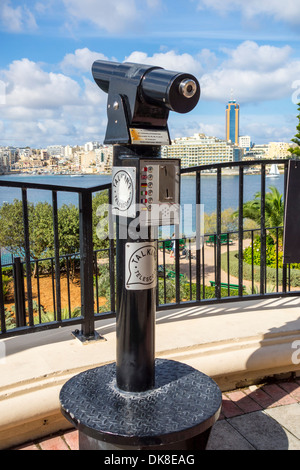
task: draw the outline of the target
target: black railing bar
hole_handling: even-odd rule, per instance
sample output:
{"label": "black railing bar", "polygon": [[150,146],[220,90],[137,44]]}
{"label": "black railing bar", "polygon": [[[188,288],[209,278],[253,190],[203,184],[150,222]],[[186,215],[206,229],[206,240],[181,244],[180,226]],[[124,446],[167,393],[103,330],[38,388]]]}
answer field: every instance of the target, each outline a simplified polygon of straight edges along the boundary
{"label": "black railing bar", "polygon": [[265,218],[265,188],[266,184],[265,175],[265,164],[261,164],[261,205],[260,224],[261,234],[260,232],[261,240],[261,250],[260,257],[261,255],[260,268],[260,291],[263,295],[265,292],[265,278],[266,272],[265,268],[266,256],[266,241]]}
{"label": "black railing bar", "polygon": [[32,292],[31,273],[31,260],[30,251],[29,228],[28,204],[27,195],[27,190],[23,188],[22,191],[22,202],[23,216],[24,238],[25,259],[26,269],[27,292],[28,306],[29,326],[33,326],[34,322],[33,315]]}
{"label": "black railing bar", "polygon": [[51,273],[52,285],[52,289],[53,307],[54,317],[55,321],[57,321],[56,312],[56,304],[55,291],[54,274],[54,267],[53,258],[51,258]]}
{"label": "black railing bar", "polygon": [[80,270],[81,292],[81,312],[83,316],[82,328],[82,332],[83,337],[88,338],[94,337],[94,297],[93,274],[93,224],[92,201],[92,194],[87,192],[79,193],[79,227],[80,249]]}
{"label": "black railing bar", "polygon": [[216,297],[219,298],[221,297],[221,285],[220,287],[221,281],[221,220],[222,214],[221,216],[222,204],[222,178],[221,167],[217,167],[217,172],[217,213],[216,228],[217,232],[216,247],[216,282],[215,287]]}
{"label": "black railing bar", "polygon": [[177,241],[176,243],[175,241],[175,254],[174,252],[175,260],[175,275],[176,295],[176,302],[179,303],[180,301],[180,260],[179,241],[179,227],[177,224],[175,227],[175,237]]}
{"label": "black railing bar", "polygon": [[56,296],[57,316],[57,320],[61,322],[61,297],[60,274],[60,268],[59,245],[58,221],[58,212],[57,195],[57,191],[52,191],[52,199],[53,221],[54,241],[55,263],[55,278]]}
{"label": "black railing bar", "polygon": [[[163,272],[164,286],[164,300],[166,304],[166,271],[164,268]],[[163,266],[165,266],[166,259],[165,252],[165,243],[163,243]]]}
{"label": "black railing bar", "polygon": [[[283,271],[282,288],[283,292],[286,292],[287,288],[287,265],[285,262],[283,265]],[[287,161],[285,165],[284,180],[284,206],[285,208],[286,200],[287,183],[288,173],[288,163]]]}
{"label": "black railing bar", "polygon": [[252,160],[248,161],[230,162],[226,162],[196,166],[191,167],[181,168],[181,174],[195,172],[210,169],[227,168],[243,166],[257,166],[273,164],[277,164],[282,165],[289,161],[288,159],[265,159],[262,161]]}
{"label": "black railing bar", "polygon": [[96,307],[98,313],[99,311],[99,295],[98,280],[98,276],[97,255],[94,251],[93,256],[94,267],[95,277],[95,287],[96,303]]}
{"label": "black railing bar", "polygon": [[228,292],[228,296],[230,296],[230,257],[229,240],[229,233],[227,233],[227,280],[228,288],[227,286]]}
{"label": "black railing bar", "polygon": [[70,288],[70,272],[69,274],[70,268],[70,261],[68,256],[66,259],[66,263],[67,281],[67,287],[68,297],[68,301],[69,317],[71,317],[71,305]]}
{"label": "black railing bar", "polygon": [[188,253],[189,267],[189,284],[190,296],[190,300],[192,300],[192,273],[191,256],[191,239],[189,239],[189,249]]}
{"label": "black railing bar", "polygon": [[278,293],[279,281],[278,277],[279,273],[278,271],[279,265],[278,261],[279,247],[279,231],[277,226],[276,231],[276,289]]}
{"label": "black railing bar", "polygon": [[4,180],[0,180],[0,187],[16,187],[22,189],[36,189],[50,191],[81,193],[87,192],[90,193],[103,191],[111,188],[111,183],[108,183],[100,185],[88,187],[63,186],[59,185],[40,183],[20,182]]}
{"label": "black railing bar", "polygon": [[[200,301],[201,295],[201,253],[200,248],[201,250],[200,240],[197,241],[198,246],[196,246],[196,299]],[[200,218],[201,214],[199,213],[201,201],[201,172],[197,170],[196,177],[196,209],[198,206],[198,210],[196,214],[196,232],[200,238],[200,226],[201,222]]]}
{"label": "black railing bar", "polygon": [[239,253],[238,268],[239,295],[242,296],[243,294],[243,216],[244,194],[244,179],[243,166],[239,166],[239,205],[238,228],[238,251]]}
{"label": "black railing bar", "polygon": [[36,259],[35,265],[36,273],[37,287],[38,301],[38,305],[39,321],[41,324],[41,313],[40,290],[39,273],[39,265],[37,260]]}
{"label": "black railing bar", "polygon": [[6,332],[6,326],[5,309],[4,304],[3,285],[2,273],[1,258],[1,249],[0,251],[0,320],[1,332],[2,334]]}
{"label": "black railing bar", "polygon": [[[202,291],[203,299],[205,299],[205,254],[204,256],[205,249],[204,244],[203,242],[202,249],[202,284]],[[201,300],[200,298],[199,301]]]}
{"label": "black railing bar", "polygon": [[46,331],[62,327],[66,327],[80,324],[83,321],[81,316],[75,318],[67,319],[60,321],[62,322],[55,321],[47,323],[37,324],[30,326],[19,327],[6,330],[6,333],[0,333],[0,338],[4,338],[13,336],[30,334],[30,333]]}
{"label": "black railing bar", "polygon": [[[77,253],[67,254],[60,254],[59,257],[60,259],[65,258],[80,257],[80,252],[75,252]],[[53,257],[46,257],[48,258],[30,259],[30,263],[32,264],[36,262],[36,261],[41,262],[45,261],[49,261],[53,260]],[[98,249],[93,251],[96,253],[97,253],[101,251],[103,252],[105,251],[109,252],[109,248],[104,248],[102,249]],[[2,267],[12,266],[13,264],[13,262],[12,262],[8,264],[2,264]],[[21,262],[24,263],[25,261]]]}
{"label": "black railing bar", "polygon": [[254,294],[254,245],[254,232],[252,229],[251,234],[251,270],[252,288],[252,294]]}

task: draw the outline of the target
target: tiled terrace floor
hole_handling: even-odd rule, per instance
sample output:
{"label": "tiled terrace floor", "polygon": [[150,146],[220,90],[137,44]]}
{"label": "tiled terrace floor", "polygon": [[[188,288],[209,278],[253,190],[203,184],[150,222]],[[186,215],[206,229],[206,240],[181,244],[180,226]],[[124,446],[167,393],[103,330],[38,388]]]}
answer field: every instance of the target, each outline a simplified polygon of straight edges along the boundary
{"label": "tiled terrace floor", "polygon": [[[223,399],[221,415],[212,432],[208,445],[209,450],[219,450],[227,449],[236,450],[263,450],[279,449],[300,450],[300,379],[282,381],[240,389],[223,393]],[[78,434],[75,429],[70,431],[47,437],[37,441],[25,444],[10,450],[78,450]]]}

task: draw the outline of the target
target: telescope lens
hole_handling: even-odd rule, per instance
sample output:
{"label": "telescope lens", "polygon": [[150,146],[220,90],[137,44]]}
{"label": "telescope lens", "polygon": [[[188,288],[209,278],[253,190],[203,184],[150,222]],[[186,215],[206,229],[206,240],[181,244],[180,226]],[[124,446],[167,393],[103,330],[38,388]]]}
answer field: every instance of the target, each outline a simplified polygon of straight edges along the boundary
{"label": "telescope lens", "polygon": [[179,92],[184,96],[187,98],[190,98],[194,96],[197,90],[197,86],[194,80],[188,79],[184,79],[186,80],[182,80],[179,85]]}

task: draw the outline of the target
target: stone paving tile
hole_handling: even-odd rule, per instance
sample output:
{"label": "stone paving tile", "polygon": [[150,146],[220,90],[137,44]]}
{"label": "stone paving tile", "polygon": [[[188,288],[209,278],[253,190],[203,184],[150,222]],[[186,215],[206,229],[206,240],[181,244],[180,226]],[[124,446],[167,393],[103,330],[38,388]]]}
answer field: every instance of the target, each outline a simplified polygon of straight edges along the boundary
{"label": "stone paving tile", "polygon": [[66,443],[61,436],[57,436],[43,441],[39,444],[42,450],[48,450],[46,451],[55,450],[55,451],[62,450],[70,450]]}
{"label": "stone paving tile", "polygon": [[300,385],[296,383],[292,382],[284,382],[279,384],[281,388],[282,388],[294,398],[298,401],[300,401]]}
{"label": "stone paving tile", "polygon": [[258,388],[251,387],[244,390],[245,393],[250,396],[255,401],[264,409],[270,406],[274,403],[274,401],[270,396],[270,395],[260,388],[256,387]]}
{"label": "stone paving tile", "polygon": [[253,446],[233,427],[226,421],[219,421],[213,426],[206,449],[207,450],[255,450]]}
{"label": "stone paving tile", "polygon": [[275,408],[270,408],[264,411],[266,414],[274,419],[282,426],[295,436],[299,441],[299,448],[300,446],[300,404],[296,403],[285,407],[279,406]]}
{"label": "stone paving tile", "polygon": [[235,403],[238,407],[242,409],[245,413],[250,412],[261,410],[262,408],[259,404],[241,390],[237,390],[232,392],[226,393],[226,396]]}
{"label": "stone paving tile", "polygon": [[227,396],[223,394],[222,397],[222,412],[225,417],[226,418],[227,418],[240,415],[241,414],[243,414],[243,411],[231,400]]}
{"label": "stone paving tile", "polygon": [[289,447],[289,441],[286,433],[276,421],[262,411],[258,411],[229,419],[228,422],[257,450],[287,450]]}
{"label": "stone paving tile", "polygon": [[79,438],[77,429],[72,431],[70,431],[64,434],[64,438],[67,444],[70,448],[70,450],[78,450],[79,446]]}
{"label": "stone paving tile", "polygon": [[271,407],[283,405],[287,405],[295,403],[297,403],[297,400],[290,395],[286,393],[283,389],[276,384],[269,384],[262,386],[262,390],[271,396],[273,400],[273,403],[269,406]]}

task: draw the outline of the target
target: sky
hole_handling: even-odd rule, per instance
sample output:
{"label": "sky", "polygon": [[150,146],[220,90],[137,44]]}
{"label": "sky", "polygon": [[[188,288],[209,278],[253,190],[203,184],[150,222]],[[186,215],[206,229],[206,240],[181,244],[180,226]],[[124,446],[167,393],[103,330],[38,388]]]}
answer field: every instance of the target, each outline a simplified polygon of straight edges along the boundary
{"label": "sky", "polygon": [[240,135],[250,135],[253,144],[263,144],[272,141],[290,142],[296,132],[297,118],[297,104],[300,100],[300,4],[299,0],[175,0],[0,0],[0,146],[28,146],[42,149],[50,145],[81,145],[90,141],[103,142],[107,123],[106,106],[108,97],[94,82],[91,71],[94,60],[126,61],[160,66],[168,70],[192,73],[198,78],[201,88],[201,97],[195,109],[186,115],[170,112],[169,127],[171,139],[200,133],[225,139],[225,110],[228,100],[235,99],[240,105]]}

